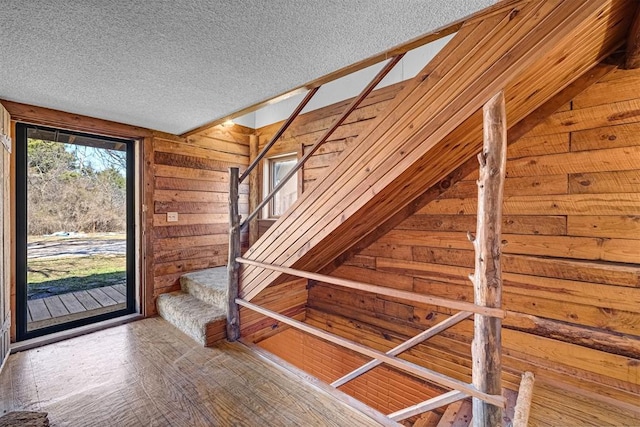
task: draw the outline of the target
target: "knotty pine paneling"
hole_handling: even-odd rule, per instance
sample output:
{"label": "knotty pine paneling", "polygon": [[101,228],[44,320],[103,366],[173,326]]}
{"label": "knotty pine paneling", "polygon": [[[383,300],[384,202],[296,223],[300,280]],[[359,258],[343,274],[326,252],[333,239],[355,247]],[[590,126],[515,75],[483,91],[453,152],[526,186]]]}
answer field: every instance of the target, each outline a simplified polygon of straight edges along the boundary
{"label": "knotty pine paneling", "polygon": [[[217,127],[184,139],[153,137],[153,224],[151,228],[153,252],[154,297],[179,288],[179,277],[185,273],[226,264],[228,249],[228,168],[239,167],[242,172],[249,164],[249,137],[253,131],[238,125]],[[248,212],[248,183],[240,187],[240,213],[245,216]],[[167,212],[178,212],[178,222],[167,222]]]}

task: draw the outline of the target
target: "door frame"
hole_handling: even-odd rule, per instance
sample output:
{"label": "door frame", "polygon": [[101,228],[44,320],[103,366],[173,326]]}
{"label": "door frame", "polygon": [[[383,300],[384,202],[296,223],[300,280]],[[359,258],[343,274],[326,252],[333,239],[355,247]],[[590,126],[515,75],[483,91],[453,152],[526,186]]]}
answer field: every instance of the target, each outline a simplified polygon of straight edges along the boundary
{"label": "door frame", "polygon": [[[136,232],[138,220],[136,207],[137,175],[137,143],[136,139],[119,138],[84,132],[79,132],[61,128],[55,128],[18,122],[15,127],[15,209],[15,247],[16,251],[15,266],[15,291],[16,341],[22,341],[103,321],[137,312],[136,306],[138,287],[138,277],[136,273],[138,245],[139,238]],[[30,128],[53,130],[59,130],[72,135],[96,137],[110,141],[125,143],[127,148],[126,183],[126,234],[127,238],[126,249],[126,266],[127,294],[126,305],[124,309],[41,328],[31,331],[27,331],[27,282],[26,278],[27,270],[27,131]]]}

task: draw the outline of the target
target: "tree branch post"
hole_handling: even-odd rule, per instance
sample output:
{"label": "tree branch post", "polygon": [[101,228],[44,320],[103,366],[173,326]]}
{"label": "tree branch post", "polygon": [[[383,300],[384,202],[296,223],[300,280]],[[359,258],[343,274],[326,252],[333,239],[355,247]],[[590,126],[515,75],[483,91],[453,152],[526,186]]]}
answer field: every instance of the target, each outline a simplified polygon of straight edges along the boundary
{"label": "tree branch post", "polygon": [[[478,203],[476,236],[469,235],[475,249],[475,271],[471,277],[474,287],[475,305],[497,308],[501,307],[502,282],[501,263],[501,233],[503,194],[506,166],[507,131],[504,92],[500,91],[483,106],[484,133],[483,151],[478,156],[480,165],[478,185]],[[472,382],[476,389],[485,393],[495,395],[501,395],[501,318],[474,314],[474,335],[472,347]],[[473,397],[473,427],[502,426],[503,409]]]}
{"label": "tree branch post", "polygon": [[238,203],[239,197],[239,168],[229,168],[230,177],[229,198],[229,243],[227,273],[228,273],[228,282],[227,295],[228,299],[227,314],[227,341],[235,341],[240,337],[239,316],[239,308],[235,301],[238,296],[239,288],[239,263],[235,260],[241,255],[240,228],[240,220]]}

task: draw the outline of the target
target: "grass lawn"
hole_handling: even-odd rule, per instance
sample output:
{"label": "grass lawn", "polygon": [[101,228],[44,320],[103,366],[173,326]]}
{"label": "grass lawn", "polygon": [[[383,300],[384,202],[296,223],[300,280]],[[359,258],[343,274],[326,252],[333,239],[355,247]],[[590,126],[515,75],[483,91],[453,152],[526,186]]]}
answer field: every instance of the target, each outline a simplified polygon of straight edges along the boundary
{"label": "grass lawn", "polygon": [[126,277],[126,257],[122,255],[95,255],[93,256],[29,259],[28,264],[27,280],[28,286],[28,299],[35,299],[77,291],[118,284],[124,282]]}

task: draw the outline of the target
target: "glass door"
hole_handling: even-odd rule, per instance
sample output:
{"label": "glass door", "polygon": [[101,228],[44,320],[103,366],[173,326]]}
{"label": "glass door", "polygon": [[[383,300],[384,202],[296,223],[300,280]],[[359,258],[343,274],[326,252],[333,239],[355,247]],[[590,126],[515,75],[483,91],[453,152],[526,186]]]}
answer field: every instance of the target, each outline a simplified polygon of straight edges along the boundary
{"label": "glass door", "polygon": [[127,314],[134,312],[134,194],[133,141],[116,139],[55,129],[18,124],[16,130],[16,166],[17,284],[17,323],[18,341]]}

